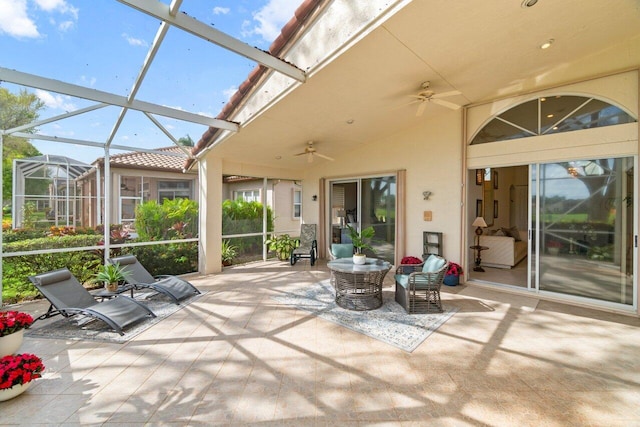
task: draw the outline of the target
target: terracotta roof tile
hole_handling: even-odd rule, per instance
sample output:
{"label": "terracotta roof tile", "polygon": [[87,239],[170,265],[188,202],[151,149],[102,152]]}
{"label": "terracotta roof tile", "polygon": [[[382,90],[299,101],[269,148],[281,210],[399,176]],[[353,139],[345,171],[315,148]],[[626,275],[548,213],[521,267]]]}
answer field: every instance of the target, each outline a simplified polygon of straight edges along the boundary
{"label": "terracotta roof tile", "polygon": [[[178,157],[170,155],[164,155],[156,153],[145,152],[139,151],[123,153],[114,155],[110,157],[110,162],[112,167],[128,167],[136,169],[148,169],[182,172],[185,162],[184,157]],[[174,146],[155,149],[157,151],[162,151],[170,153],[185,154],[179,147]],[[101,157],[95,162],[103,163],[105,158]]]}
{"label": "terracotta roof tile", "polygon": [[[291,40],[295,39],[315,10],[324,3],[328,3],[328,0],[304,0],[294,13],[294,15],[283,27],[279,35],[269,47],[269,53],[274,56],[278,57],[284,50]],[[265,75],[267,68],[262,65],[257,65],[250,73],[245,81],[241,83],[238,90],[225,105],[216,118],[227,120],[240,105],[244,98],[248,96],[261,78]],[[220,131],[220,129],[210,127],[203,135],[192,150],[194,156],[205,149],[213,141]],[[189,158],[184,165],[184,169],[189,169],[195,159]]]}

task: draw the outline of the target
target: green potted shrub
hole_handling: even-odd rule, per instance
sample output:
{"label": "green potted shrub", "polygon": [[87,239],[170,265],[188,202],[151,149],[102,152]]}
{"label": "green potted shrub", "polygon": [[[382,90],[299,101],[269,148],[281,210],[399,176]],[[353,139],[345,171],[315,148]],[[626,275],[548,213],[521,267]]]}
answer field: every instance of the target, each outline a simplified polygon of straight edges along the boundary
{"label": "green potted shrub", "polygon": [[118,288],[119,282],[126,280],[129,276],[129,272],[125,271],[126,270],[117,263],[113,264],[107,264],[103,265],[100,271],[98,272],[92,282],[99,283],[104,283],[105,289],[109,292],[116,292]]}
{"label": "green potted shrub", "polygon": [[236,246],[232,245],[229,240],[222,240],[222,249],[221,253],[222,263],[223,266],[228,266],[232,264],[232,259],[236,256],[237,252]]}
{"label": "green potted shrub", "polygon": [[361,252],[364,249],[374,250],[369,244],[369,242],[375,234],[375,231],[372,226],[367,227],[359,232],[355,228],[350,225],[347,225],[347,228],[354,247],[356,248],[356,252],[353,256],[353,260],[354,264],[366,264],[366,255]]}
{"label": "green potted shrub", "polygon": [[298,244],[298,240],[291,237],[287,234],[283,234],[278,236],[273,235],[270,239],[266,240],[265,243],[270,251],[275,251],[277,256],[279,260],[289,260],[292,251],[296,248]]}

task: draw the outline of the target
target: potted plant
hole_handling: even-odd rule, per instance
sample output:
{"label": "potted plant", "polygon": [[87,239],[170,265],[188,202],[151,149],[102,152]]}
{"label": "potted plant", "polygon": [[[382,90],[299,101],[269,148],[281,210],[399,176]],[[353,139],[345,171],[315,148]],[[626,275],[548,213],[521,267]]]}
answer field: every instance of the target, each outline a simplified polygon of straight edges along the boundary
{"label": "potted plant", "polygon": [[119,265],[119,263],[113,264],[107,264],[103,265],[101,270],[98,272],[92,282],[103,283],[107,292],[116,292],[118,288],[119,282],[126,280],[129,276],[129,272]]}
{"label": "potted plant", "polygon": [[297,246],[298,240],[291,237],[287,234],[283,234],[278,236],[273,235],[270,239],[266,240],[265,243],[271,251],[275,251],[277,256],[279,260],[289,260],[291,253]]}
{"label": "potted plant", "polygon": [[353,256],[353,260],[354,264],[364,264],[366,261],[366,255],[361,252],[364,249],[374,250],[368,243],[373,236],[375,235],[375,231],[372,226],[367,227],[359,232],[355,228],[348,224],[347,223],[347,228],[354,247],[356,248],[356,252]]}
{"label": "potted plant", "polygon": [[397,269],[396,274],[409,274],[420,270],[424,264],[424,260],[414,256],[406,256],[401,259],[400,265]]}
{"label": "potted plant", "polygon": [[463,268],[458,264],[453,262],[449,262],[449,265],[443,281],[444,284],[448,286],[455,286],[459,284],[459,276],[463,274]]}
{"label": "potted plant", "polygon": [[9,311],[5,312],[0,312],[0,357],[13,354],[20,348],[23,340],[24,329],[28,329],[34,321],[33,317],[30,314],[16,311]]}
{"label": "potted plant", "polygon": [[236,246],[232,245],[229,240],[222,240],[222,248],[221,252],[222,264],[224,266],[228,266],[232,264],[232,259],[236,256],[237,252]]}
{"label": "potted plant", "polygon": [[562,243],[556,240],[551,240],[547,242],[547,247],[549,254],[554,255],[558,255],[559,252],[561,247],[562,247]]}
{"label": "potted plant", "polygon": [[32,354],[19,354],[5,356],[0,359],[0,401],[8,400],[20,394],[25,391],[33,380],[41,377],[41,374],[45,368],[40,358]]}

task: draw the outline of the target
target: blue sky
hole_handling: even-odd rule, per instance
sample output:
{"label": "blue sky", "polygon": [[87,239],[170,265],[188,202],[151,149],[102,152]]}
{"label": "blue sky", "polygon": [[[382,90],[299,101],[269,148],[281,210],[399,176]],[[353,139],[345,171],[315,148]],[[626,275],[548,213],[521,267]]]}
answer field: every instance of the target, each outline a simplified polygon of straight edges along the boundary
{"label": "blue sky", "polygon": [[[130,91],[161,22],[114,0],[0,0],[0,66],[126,96]],[[136,99],[215,117],[256,63],[171,27],[136,98]],[[183,0],[181,11],[251,45],[266,50],[282,28],[303,0]],[[39,127],[40,133],[103,143],[111,132],[120,109],[116,107],[107,108]],[[154,148],[171,145],[171,141],[141,113],[130,110],[112,143],[137,147]],[[46,91],[29,89],[37,94],[47,105],[40,118],[45,118],[94,104],[95,103]],[[42,153],[63,154],[81,161],[91,162],[105,153],[100,149],[34,140],[34,144]],[[177,139],[189,134],[196,142],[205,130],[203,126],[157,117]],[[21,88],[2,81],[1,86],[16,92]]]}

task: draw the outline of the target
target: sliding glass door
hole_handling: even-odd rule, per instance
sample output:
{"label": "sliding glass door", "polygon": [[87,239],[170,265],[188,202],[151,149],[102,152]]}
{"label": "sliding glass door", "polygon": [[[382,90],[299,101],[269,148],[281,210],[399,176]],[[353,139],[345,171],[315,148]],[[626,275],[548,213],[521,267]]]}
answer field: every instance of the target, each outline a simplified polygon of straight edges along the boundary
{"label": "sliding glass door", "polygon": [[540,164],[532,167],[531,180],[532,255],[531,282],[541,292],[551,292],[629,306],[635,301],[634,276],[635,225],[634,220],[634,157],[625,157]]}
{"label": "sliding glass door", "polygon": [[346,243],[350,242],[346,227],[347,223],[358,230],[371,226],[375,229],[375,234],[371,242],[373,252],[368,255],[394,263],[396,221],[395,223],[397,189],[395,176],[381,176],[383,177],[361,178],[331,182],[330,190],[331,222],[331,243]]}

